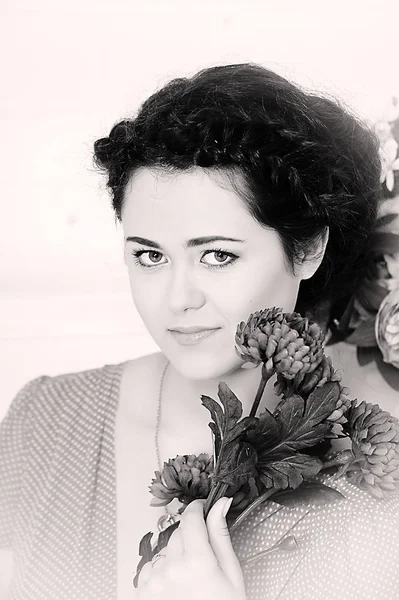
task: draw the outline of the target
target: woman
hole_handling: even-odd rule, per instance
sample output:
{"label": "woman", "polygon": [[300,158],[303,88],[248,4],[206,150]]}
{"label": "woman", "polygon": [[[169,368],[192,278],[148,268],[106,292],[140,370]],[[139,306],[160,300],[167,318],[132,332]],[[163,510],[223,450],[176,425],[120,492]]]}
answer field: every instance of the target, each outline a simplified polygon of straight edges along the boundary
{"label": "woman", "polygon": [[[273,305],[318,315],[322,307],[335,305],[352,293],[366,268],[370,237],[375,226],[379,181],[378,143],[369,130],[337,102],[304,91],[261,65],[243,64],[205,69],[190,79],[175,79],[144,102],[136,118],[123,120],[95,144],[95,163],[106,171],[116,217],[122,223],[125,239],[125,257],[134,303],[161,352],[117,365],[54,377],[40,377],[28,383],[16,397],[2,425],[0,440],[0,544],[13,550],[14,571],[7,598],[130,599],[199,597],[265,599],[394,597],[399,590],[396,564],[399,499],[395,491],[386,502],[379,502],[345,481],[339,484],[348,499],[336,506],[293,511],[270,503],[263,513],[238,531],[233,546],[224,521],[225,499],[220,499],[204,522],[201,500],[189,504],[163,555],[143,569],[137,591],[131,585],[138,559],[138,542],[147,531],[153,531],[166,509],[150,507],[149,485],[155,470],[176,454],[212,452],[208,414],[200,404],[201,394],[217,397],[218,382],[224,381],[240,399],[248,415],[260,378],[259,368],[249,369],[235,353],[236,326],[253,312]],[[238,560],[250,551],[271,546],[292,526],[299,542],[293,552],[277,551],[242,569]],[[278,400],[267,387],[259,409],[273,409]],[[176,502],[168,507],[172,513],[180,504]]]}

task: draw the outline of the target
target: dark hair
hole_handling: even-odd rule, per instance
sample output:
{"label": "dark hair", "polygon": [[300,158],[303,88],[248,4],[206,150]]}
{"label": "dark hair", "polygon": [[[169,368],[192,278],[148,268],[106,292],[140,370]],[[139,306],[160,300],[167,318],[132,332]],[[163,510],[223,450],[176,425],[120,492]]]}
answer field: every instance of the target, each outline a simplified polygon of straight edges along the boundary
{"label": "dark hair", "polygon": [[[113,126],[108,137],[99,139],[94,143],[96,167],[106,171],[116,218],[121,221],[124,192],[131,175],[140,167],[159,168],[172,172],[200,167],[225,171],[249,212],[260,223],[278,231],[289,264],[293,269],[302,251],[307,252],[328,225],[330,234],[322,264],[312,278],[301,283],[297,305],[298,310],[311,311],[324,300],[333,302],[351,294],[367,268],[370,238],[375,227],[377,203],[380,192],[380,166],[378,139],[371,129],[338,101],[303,89],[260,65],[246,63],[212,67],[202,70],[192,77],[174,79],[152,95],[142,104],[136,117],[123,120]],[[243,175],[241,184],[234,184],[235,174]]]}

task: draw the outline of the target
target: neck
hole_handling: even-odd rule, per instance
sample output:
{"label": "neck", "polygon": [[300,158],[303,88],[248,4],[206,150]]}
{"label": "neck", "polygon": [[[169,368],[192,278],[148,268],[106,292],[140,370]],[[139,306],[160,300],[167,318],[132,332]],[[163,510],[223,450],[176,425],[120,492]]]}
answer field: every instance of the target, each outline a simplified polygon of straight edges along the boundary
{"label": "neck", "polygon": [[[210,412],[201,404],[201,395],[207,395],[220,403],[218,395],[218,386],[220,381],[226,383],[242,404],[243,409],[242,418],[249,415],[256,396],[261,379],[261,373],[262,365],[253,369],[239,369],[216,379],[194,380],[184,377],[169,361],[163,381],[160,406],[161,410],[160,425],[157,425],[161,465],[165,461],[180,454],[194,454],[198,455],[203,452],[213,455],[212,436],[208,425],[210,421]],[[274,378],[269,381],[264,392],[256,415],[266,408],[273,411],[279,400],[275,395],[273,388]]]}
{"label": "neck", "polygon": [[[192,420],[198,418],[209,421],[209,413],[201,403],[201,396],[206,395],[219,402],[218,391],[219,382],[223,382],[228,386],[241,402],[243,409],[243,417],[249,415],[261,381],[262,364],[255,368],[247,369],[239,368],[216,379],[194,380],[186,378],[169,363],[164,383],[172,394],[174,407],[181,414],[189,414]],[[256,415],[266,408],[273,411],[279,400],[275,395],[273,387],[274,379],[273,377],[266,386]]]}

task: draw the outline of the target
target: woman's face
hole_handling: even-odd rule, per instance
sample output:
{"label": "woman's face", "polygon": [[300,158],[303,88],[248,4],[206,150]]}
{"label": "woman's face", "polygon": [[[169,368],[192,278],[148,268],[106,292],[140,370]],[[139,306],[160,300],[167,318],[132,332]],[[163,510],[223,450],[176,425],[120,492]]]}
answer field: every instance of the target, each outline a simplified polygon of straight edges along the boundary
{"label": "woman's face", "polygon": [[[235,352],[235,336],[237,325],[255,311],[274,306],[280,307],[288,312],[294,309],[300,281],[299,274],[293,275],[285,263],[283,249],[277,233],[260,225],[247,213],[242,201],[230,187],[226,175],[198,168],[192,172],[183,172],[172,175],[143,168],[135,172],[126,190],[122,215],[122,221],[125,240],[125,257],[134,303],[149,332],[162,352],[183,375],[191,379],[211,379],[220,377],[241,367],[243,363]],[[217,329],[213,334],[192,345],[185,345],[169,329],[194,326]],[[147,240],[131,241],[131,237],[139,237]],[[200,240],[213,236],[213,241]]]}

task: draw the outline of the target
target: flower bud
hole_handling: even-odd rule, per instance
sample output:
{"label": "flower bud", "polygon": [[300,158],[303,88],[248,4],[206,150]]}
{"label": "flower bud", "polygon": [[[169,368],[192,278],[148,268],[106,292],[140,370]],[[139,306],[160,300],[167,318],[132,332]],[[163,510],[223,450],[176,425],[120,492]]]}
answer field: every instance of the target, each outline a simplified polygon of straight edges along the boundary
{"label": "flower bud", "polygon": [[170,503],[175,497],[181,502],[187,504],[196,499],[206,499],[210,491],[212,483],[212,475],[214,470],[213,457],[205,453],[197,455],[179,455],[165,463],[162,472],[156,471],[155,476],[150,487],[150,491],[154,496],[151,502],[151,506],[164,506]]}
{"label": "flower bud", "polygon": [[344,426],[352,441],[352,447],[353,459],[345,467],[349,480],[360,487],[365,489],[378,498],[382,498],[387,491],[397,489],[399,485],[399,420],[387,412],[380,409],[379,405],[362,402],[358,404],[353,403],[346,413],[348,423]]}

